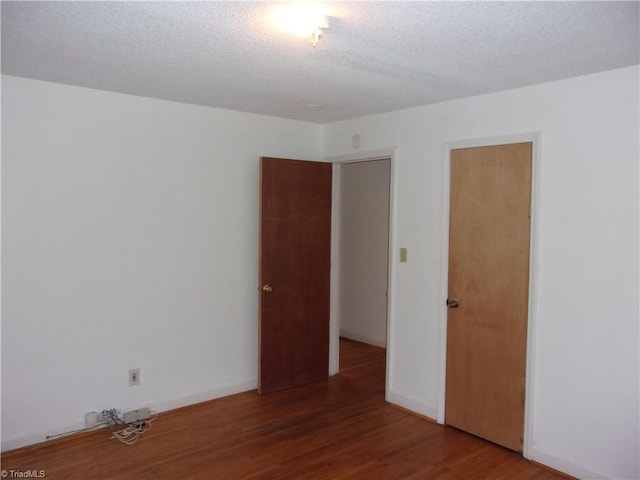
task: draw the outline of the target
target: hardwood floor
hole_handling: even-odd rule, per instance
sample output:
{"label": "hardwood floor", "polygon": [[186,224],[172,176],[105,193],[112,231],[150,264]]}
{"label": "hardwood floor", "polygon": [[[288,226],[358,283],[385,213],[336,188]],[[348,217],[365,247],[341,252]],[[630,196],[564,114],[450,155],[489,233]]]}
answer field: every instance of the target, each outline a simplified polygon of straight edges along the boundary
{"label": "hardwood floor", "polygon": [[335,479],[341,478],[368,479],[526,479],[547,480],[567,478],[527,461],[517,454],[455,429],[439,425],[384,403],[385,349],[341,339],[341,373],[325,381],[263,396],[252,391],[161,414],[136,445],[128,446],[109,439],[109,432],[100,431],[3,454],[1,469],[9,471],[43,471],[49,479]]}

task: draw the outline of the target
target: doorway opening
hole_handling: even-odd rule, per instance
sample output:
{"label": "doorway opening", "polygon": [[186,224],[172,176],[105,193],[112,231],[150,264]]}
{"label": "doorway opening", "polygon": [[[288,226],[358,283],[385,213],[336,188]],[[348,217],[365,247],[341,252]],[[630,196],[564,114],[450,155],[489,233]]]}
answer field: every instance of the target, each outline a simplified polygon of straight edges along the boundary
{"label": "doorway opening", "polygon": [[[332,330],[331,337],[330,374],[338,373],[342,346],[346,353],[348,342],[358,342],[379,349],[385,349],[385,357],[389,356],[390,341],[388,333],[390,329],[391,252],[392,184],[392,154],[334,160],[334,210],[333,229],[332,310]],[[387,368],[384,369],[385,393],[388,382]]]}

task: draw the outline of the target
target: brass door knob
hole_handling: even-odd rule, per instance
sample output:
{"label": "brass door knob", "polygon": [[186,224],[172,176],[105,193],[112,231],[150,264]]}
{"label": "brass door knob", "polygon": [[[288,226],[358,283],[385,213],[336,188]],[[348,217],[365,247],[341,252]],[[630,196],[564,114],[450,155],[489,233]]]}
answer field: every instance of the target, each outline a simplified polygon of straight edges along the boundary
{"label": "brass door knob", "polygon": [[447,299],[446,304],[448,308],[457,308],[459,307],[459,303],[457,299],[453,298],[449,299]]}
{"label": "brass door knob", "polygon": [[270,284],[266,284],[262,286],[262,291],[265,293],[271,293],[273,290],[272,286],[268,285]]}

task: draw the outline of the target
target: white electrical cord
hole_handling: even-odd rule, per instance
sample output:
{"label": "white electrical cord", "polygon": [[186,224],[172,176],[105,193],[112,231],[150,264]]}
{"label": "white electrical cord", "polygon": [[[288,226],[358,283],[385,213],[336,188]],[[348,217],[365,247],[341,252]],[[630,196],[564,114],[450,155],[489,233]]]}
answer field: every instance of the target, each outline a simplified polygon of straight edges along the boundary
{"label": "white electrical cord", "polygon": [[74,435],[79,433],[83,433],[95,431],[105,428],[107,424],[101,423],[92,427],[73,430],[72,431],[64,432],[59,434],[47,435],[46,440],[59,438]]}
{"label": "white electrical cord", "polygon": [[[151,429],[152,423],[158,415],[152,411],[152,416],[148,419],[138,421],[127,424],[119,418],[116,409],[104,410],[100,415],[100,419],[98,424],[89,428],[80,429],[53,435],[47,435],[46,440],[68,436],[83,432],[88,432],[100,430],[107,427],[112,434],[111,439],[117,439],[122,443],[129,445],[133,444],[140,438],[142,434]],[[122,430],[114,431],[116,426],[123,426]]]}
{"label": "white electrical cord", "polygon": [[[157,417],[157,414],[153,414],[151,418],[134,422],[128,424],[123,422],[117,415],[116,410],[106,410],[102,412],[103,421],[112,434],[111,439],[116,439],[127,445],[133,445],[142,435],[142,434],[151,429],[152,423]],[[125,426],[120,430],[114,431],[115,426]]]}

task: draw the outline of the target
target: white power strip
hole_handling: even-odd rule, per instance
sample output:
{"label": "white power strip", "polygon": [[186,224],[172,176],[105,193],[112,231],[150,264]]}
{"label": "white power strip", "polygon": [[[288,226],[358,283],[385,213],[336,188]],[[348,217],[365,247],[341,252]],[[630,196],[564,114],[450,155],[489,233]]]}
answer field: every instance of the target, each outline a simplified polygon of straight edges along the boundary
{"label": "white power strip", "polygon": [[[128,424],[141,422],[151,417],[151,413],[149,407],[145,407],[138,409],[130,410],[123,413],[118,410],[116,411],[117,415],[123,422]],[[85,428],[89,429],[97,427],[100,425],[106,425],[106,421],[103,417],[101,412],[89,412],[85,414]]]}
{"label": "white power strip", "polygon": [[150,409],[146,407],[141,408],[124,412],[122,418],[123,422],[128,424],[135,423],[148,419],[151,415]]}

